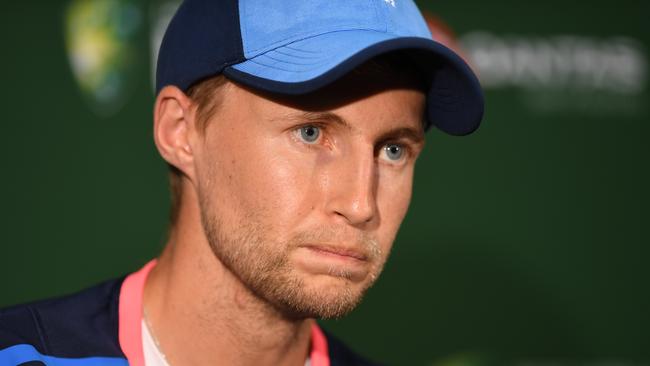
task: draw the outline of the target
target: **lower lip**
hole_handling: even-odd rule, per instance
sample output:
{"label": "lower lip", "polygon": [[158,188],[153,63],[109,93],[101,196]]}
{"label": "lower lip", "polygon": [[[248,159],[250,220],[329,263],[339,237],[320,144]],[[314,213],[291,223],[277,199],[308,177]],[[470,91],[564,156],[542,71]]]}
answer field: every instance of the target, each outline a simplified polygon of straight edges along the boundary
{"label": "lower lip", "polygon": [[352,281],[357,282],[362,280],[368,275],[368,262],[354,257],[324,250],[314,247],[302,247],[298,249],[299,254],[297,260],[299,265],[309,272],[314,274],[325,275],[336,277],[346,278]]}

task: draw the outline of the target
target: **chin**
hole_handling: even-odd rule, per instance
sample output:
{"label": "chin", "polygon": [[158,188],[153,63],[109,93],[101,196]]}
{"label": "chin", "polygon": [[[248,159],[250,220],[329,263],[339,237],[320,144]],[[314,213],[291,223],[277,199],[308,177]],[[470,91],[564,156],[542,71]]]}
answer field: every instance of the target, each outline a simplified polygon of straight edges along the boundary
{"label": "chin", "polygon": [[370,283],[362,283],[354,282],[344,277],[332,275],[305,275],[298,279],[294,278],[286,282],[284,287],[275,293],[275,298],[271,301],[286,317],[294,319],[314,318],[323,319],[337,319],[349,314],[361,301]]}

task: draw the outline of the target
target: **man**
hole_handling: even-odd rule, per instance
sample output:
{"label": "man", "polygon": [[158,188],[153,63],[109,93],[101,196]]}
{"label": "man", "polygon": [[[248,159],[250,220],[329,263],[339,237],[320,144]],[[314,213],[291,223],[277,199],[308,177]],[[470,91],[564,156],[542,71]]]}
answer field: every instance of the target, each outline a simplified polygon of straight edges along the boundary
{"label": "man", "polygon": [[483,98],[475,76],[456,54],[432,40],[417,7],[408,0],[326,1],[282,0],[186,0],[170,23],[158,55],[157,96],[154,108],[154,139],[158,150],[171,169],[173,199],[172,222],[168,243],[160,258],[133,274],[68,297],[5,309],[0,315],[0,365],[40,362],[52,365],[371,365],[321,330],[313,319],[341,317],[353,309],[380,273],[409,204],[415,160],[423,146],[423,132],[430,124],[457,136],[476,130],[483,112]]}

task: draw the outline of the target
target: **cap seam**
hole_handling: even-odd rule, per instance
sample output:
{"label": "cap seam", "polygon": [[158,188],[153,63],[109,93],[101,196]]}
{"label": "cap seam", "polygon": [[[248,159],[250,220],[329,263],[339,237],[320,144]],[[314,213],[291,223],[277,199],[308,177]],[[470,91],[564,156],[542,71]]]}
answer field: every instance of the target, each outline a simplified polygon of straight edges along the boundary
{"label": "cap seam", "polygon": [[[326,63],[326,61],[321,62],[316,64],[309,65],[305,65],[309,67],[302,70],[296,72],[296,71],[274,65],[272,66],[259,62],[258,61],[254,59],[253,59],[248,60],[248,61],[261,66],[267,67],[271,67],[287,72],[298,73],[302,73],[311,71],[318,68],[319,67]],[[280,60],[275,60],[279,62],[285,62]],[[269,57],[271,56],[266,56]]]}
{"label": "cap seam", "polygon": [[340,32],[359,31],[366,31],[376,33],[380,33],[402,38],[418,38],[429,39],[424,37],[412,36],[407,37],[392,33],[389,33],[372,29],[360,28],[354,29],[345,29],[333,30],[328,32],[320,33],[291,41],[291,42],[279,45],[277,47],[271,48],[254,56],[244,58],[247,60],[251,60],[255,58],[276,50],[280,48],[294,44],[301,41],[317,37],[317,36],[334,33]]}
{"label": "cap seam", "polygon": [[[316,61],[318,62],[304,63],[298,63],[290,61],[280,59],[280,58],[272,56],[269,51],[269,53],[265,53],[264,55],[260,55],[268,58],[279,63],[282,63],[290,65],[301,66],[309,67],[311,66],[315,67],[319,65],[323,64],[327,62],[327,59],[323,59],[321,58]],[[257,58],[249,60],[256,63],[260,64],[264,64],[261,62],[256,62],[259,59]],[[275,53],[279,52],[277,50],[273,52]]]}
{"label": "cap seam", "polygon": [[383,26],[383,30],[381,30],[385,33],[388,33],[389,29],[388,24],[388,13],[386,7],[378,1],[373,1],[371,0],[371,3],[374,9],[376,17],[382,24]]}
{"label": "cap seam", "polygon": [[375,1],[371,0],[370,3],[373,8],[375,12],[375,16],[380,23],[383,23],[384,28],[383,26],[382,32],[387,33],[388,33],[388,24],[387,20],[388,18],[386,13],[384,9],[381,8],[381,6],[378,1]]}
{"label": "cap seam", "polygon": [[[295,35],[283,39],[255,49],[253,49],[248,52],[244,52],[244,54],[254,54],[256,55],[245,58],[249,59],[277,48],[303,40],[335,32],[348,31],[363,30],[389,34],[385,31],[363,27],[365,28],[357,27],[352,27],[356,24],[341,24],[336,27],[340,29],[334,29],[330,26],[314,31]],[[330,29],[327,31],[322,31],[322,29]]]}

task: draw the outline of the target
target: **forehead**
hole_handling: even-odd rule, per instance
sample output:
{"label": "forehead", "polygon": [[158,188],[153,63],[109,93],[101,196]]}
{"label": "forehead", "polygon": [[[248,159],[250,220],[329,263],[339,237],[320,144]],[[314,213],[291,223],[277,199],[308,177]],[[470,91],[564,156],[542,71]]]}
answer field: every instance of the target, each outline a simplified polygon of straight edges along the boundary
{"label": "forehead", "polygon": [[394,79],[376,78],[373,74],[360,73],[349,75],[322,89],[312,93],[296,96],[286,96],[261,92],[236,84],[229,88],[226,104],[231,106],[231,111],[239,116],[247,115],[268,122],[280,122],[300,124],[325,122],[338,125],[354,132],[367,131],[380,133],[382,129],[393,129],[403,127],[410,128],[419,134],[423,134],[424,103],[425,97],[420,87],[407,79]]}
{"label": "forehead", "polygon": [[302,95],[279,95],[255,90],[233,82],[227,96],[227,104],[239,109],[243,107],[247,109],[257,109],[266,114],[275,113],[284,114],[295,112],[353,111],[358,115],[375,115],[374,118],[378,118],[377,114],[383,113],[398,123],[401,118],[419,127],[423,126],[425,93],[428,88],[425,82],[428,78],[420,73],[419,70],[406,54],[396,52],[379,56],[361,65],[346,75],[323,88],[314,92]]}

